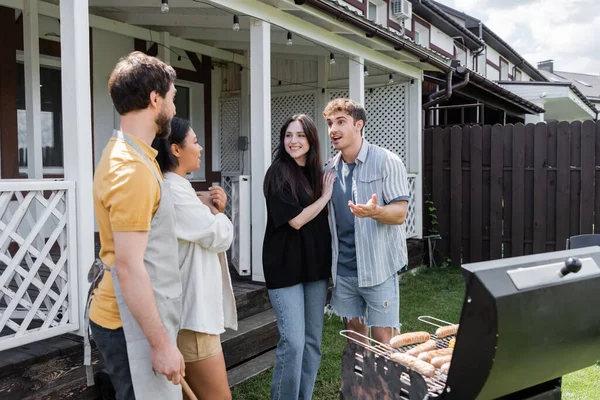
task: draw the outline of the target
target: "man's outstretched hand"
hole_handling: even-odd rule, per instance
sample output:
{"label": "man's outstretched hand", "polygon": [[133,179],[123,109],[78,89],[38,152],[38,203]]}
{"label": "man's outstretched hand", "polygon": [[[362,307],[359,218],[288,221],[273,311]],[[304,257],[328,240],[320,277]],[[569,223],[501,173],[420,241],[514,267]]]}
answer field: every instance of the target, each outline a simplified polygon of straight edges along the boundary
{"label": "man's outstretched hand", "polygon": [[380,208],[378,204],[378,200],[376,194],[373,194],[370,200],[365,204],[355,204],[351,201],[348,202],[348,205],[352,213],[357,217],[362,218],[369,217],[373,218],[380,213]]}

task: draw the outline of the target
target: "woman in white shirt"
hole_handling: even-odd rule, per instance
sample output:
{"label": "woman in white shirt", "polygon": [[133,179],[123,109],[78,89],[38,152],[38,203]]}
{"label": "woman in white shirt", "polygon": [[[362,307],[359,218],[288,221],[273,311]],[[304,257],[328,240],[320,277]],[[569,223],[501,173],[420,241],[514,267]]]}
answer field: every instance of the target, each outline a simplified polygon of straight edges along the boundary
{"label": "woman in white shirt", "polygon": [[186,120],[174,118],[171,124],[171,134],[165,139],[156,139],[153,145],[158,151],[157,159],[166,181],[170,181],[176,216],[176,233],[179,245],[179,262],[183,285],[183,301],[180,330],[177,342],[186,364],[186,380],[199,399],[232,399],[227,379],[226,369],[219,336],[226,328],[237,329],[237,318],[235,302],[225,252],[231,245],[233,238],[233,227],[231,222],[223,213],[227,199],[222,187],[209,187],[210,192],[203,192],[198,195],[185,175],[200,168],[202,147],[198,143],[196,135]]}

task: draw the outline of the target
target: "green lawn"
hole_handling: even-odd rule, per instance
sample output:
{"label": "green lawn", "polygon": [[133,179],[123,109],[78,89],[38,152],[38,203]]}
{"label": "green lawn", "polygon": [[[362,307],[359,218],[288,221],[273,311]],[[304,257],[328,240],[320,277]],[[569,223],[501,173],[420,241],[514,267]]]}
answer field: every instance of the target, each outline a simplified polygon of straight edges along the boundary
{"label": "green lawn", "polygon": [[[401,319],[403,332],[426,329],[431,331],[431,327],[418,321],[417,317],[421,315],[432,315],[451,322],[458,322],[464,294],[464,283],[459,270],[455,268],[436,268],[423,270],[417,274],[409,273],[404,274],[400,284],[401,304]],[[323,357],[318,376],[313,399],[318,400],[331,400],[339,398],[341,355],[346,341],[338,334],[343,328],[339,318],[326,318],[322,344]],[[600,367],[594,366],[566,376],[563,380],[563,399],[572,400],[600,400]],[[268,371],[245,383],[234,387],[232,391],[234,400],[264,400],[269,398],[269,394],[272,372]]]}

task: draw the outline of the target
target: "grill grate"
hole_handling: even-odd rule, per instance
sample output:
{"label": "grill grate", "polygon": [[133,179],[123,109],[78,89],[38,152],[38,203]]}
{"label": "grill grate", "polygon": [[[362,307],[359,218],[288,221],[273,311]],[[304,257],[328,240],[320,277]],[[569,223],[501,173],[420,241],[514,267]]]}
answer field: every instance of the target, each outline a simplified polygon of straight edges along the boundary
{"label": "grill grate", "polygon": [[[396,363],[390,356],[395,353],[404,353],[414,348],[420,344],[408,345],[398,349],[392,348],[389,344],[385,344],[363,335],[349,330],[341,330],[340,335],[346,338],[364,349],[389,360]],[[439,397],[446,386],[447,376],[441,372],[439,368],[436,368],[436,374],[432,377],[422,377],[427,385],[428,394],[431,399]],[[448,325],[452,325],[451,323],[427,316],[421,316],[418,320],[438,327]],[[455,335],[442,338],[431,335],[431,339],[436,342],[436,349],[440,349],[449,347],[449,342]],[[409,388],[411,384],[410,376],[403,371],[400,375],[400,380]],[[408,399],[408,392],[403,389],[403,393]],[[358,353],[356,357],[362,357]],[[397,364],[405,368],[401,364]]]}

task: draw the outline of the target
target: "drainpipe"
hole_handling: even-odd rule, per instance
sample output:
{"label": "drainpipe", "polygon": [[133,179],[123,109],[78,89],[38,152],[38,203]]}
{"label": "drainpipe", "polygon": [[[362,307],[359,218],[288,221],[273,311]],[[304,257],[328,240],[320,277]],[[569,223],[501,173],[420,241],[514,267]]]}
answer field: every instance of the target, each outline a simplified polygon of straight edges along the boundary
{"label": "drainpipe", "polygon": [[447,79],[446,84],[446,88],[433,93],[429,95],[427,103],[423,104],[423,108],[426,109],[445,100],[449,99],[452,95],[452,89],[453,91],[452,83],[453,71],[449,71],[446,78]]}
{"label": "drainpipe", "polygon": [[[473,60],[472,59],[472,64],[475,65],[475,60],[485,49],[485,43],[484,45],[475,52],[474,52],[472,56]],[[482,22],[480,20],[479,25],[479,39],[483,41],[484,41],[483,38],[482,34],[483,34]]]}

